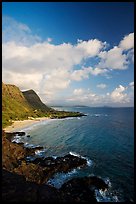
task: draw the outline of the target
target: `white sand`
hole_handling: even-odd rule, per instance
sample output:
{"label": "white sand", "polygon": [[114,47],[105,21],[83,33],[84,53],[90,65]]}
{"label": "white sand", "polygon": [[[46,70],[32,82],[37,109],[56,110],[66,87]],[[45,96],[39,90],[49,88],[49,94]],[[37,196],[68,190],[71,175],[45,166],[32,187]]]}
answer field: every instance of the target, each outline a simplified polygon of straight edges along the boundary
{"label": "white sand", "polygon": [[30,119],[28,120],[18,121],[14,121],[12,125],[5,128],[3,129],[7,132],[9,132],[16,131],[18,129],[22,129],[30,126],[36,123],[39,123],[41,121],[48,120],[51,118],[46,117],[43,117],[39,118],[35,118],[31,120]]}

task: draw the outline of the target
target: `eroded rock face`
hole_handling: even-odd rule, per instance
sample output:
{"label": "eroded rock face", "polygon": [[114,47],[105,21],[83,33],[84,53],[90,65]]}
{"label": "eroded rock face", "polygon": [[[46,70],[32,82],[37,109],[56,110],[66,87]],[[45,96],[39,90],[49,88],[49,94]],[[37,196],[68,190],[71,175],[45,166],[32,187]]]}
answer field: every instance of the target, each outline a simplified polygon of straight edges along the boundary
{"label": "eroded rock face", "polygon": [[74,178],[67,182],[63,184],[61,188],[60,189],[64,194],[65,195],[70,195],[72,200],[79,202],[88,202],[93,201],[91,202],[96,202],[95,194],[94,189],[98,189],[104,190],[108,188],[108,185],[101,179],[95,176],[91,177],[77,178]]}
{"label": "eroded rock face", "polygon": [[[105,185],[102,180],[96,177],[91,177],[79,178],[73,179],[64,184],[63,185],[60,189],[55,189],[54,187],[44,184],[37,184],[34,182],[26,181],[26,177],[13,173],[6,171],[8,170],[3,170],[2,173],[2,201],[27,201],[42,202],[40,201],[49,202],[87,202],[91,203],[92,202],[96,203],[97,202],[95,196],[94,191],[91,187],[93,182],[93,186],[98,186],[98,179],[102,188],[106,186]],[[102,181],[102,186],[101,184]]]}
{"label": "eroded rock face", "polygon": [[[35,151],[39,150],[43,150],[43,147],[39,146],[31,148],[25,147],[27,156],[30,156],[35,155]],[[19,145],[20,145],[20,144],[19,143]]]}
{"label": "eroded rock face", "polygon": [[18,145],[18,144],[11,143],[10,141],[5,138],[7,137],[2,137],[2,164],[3,168],[7,169],[7,170],[11,171],[15,168],[20,164],[20,160],[21,160],[26,156],[26,152],[24,148],[23,147]]}
{"label": "eroded rock face", "polygon": [[43,168],[38,165],[32,164],[34,163],[29,163],[29,164],[24,161],[22,161],[20,165],[16,168],[15,167],[13,171],[19,175],[21,175],[25,176],[26,180],[29,181],[34,182],[38,184],[40,184],[45,183],[47,179],[44,173]]}
{"label": "eroded rock face", "polygon": [[6,134],[5,135],[8,140],[11,141],[11,139],[15,136],[25,136],[25,132],[6,132]]}
{"label": "eroded rock face", "polygon": [[33,162],[33,163],[38,164],[43,167],[45,168],[45,167],[51,170],[51,172],[55,172],[53,173],[60,172],[67,172],[74,168],[81,167],[81,166],[85,166],[87,163],[86,159],[80,158],[69,154],[63,157],[58,157],[55,159],[51,157],[43,158],[45,159],[40,158],[36,158]]}
{"label": "eroded rock face", "polygon": [[61,202],[61,193],[56,189],[55,188],[44,184],[45,185],[39,185],[33,182],[26,182],[26,181],[25,177],[18,175],[14,173],[8,172],[7,170],[3,170],[2,173],[2,201],[19,202],[27,201],[34,202],[39,202],[43,201],[48,203],[49,202]]}

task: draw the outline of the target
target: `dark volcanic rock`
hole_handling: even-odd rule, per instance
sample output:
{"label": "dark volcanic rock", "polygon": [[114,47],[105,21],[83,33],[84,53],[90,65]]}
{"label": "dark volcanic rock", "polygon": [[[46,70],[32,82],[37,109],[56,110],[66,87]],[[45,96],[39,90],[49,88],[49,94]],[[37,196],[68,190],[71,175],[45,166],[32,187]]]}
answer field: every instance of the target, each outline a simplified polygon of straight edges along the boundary
{"label": "dark volcanic rock", "polygon": [[61,200],[61,194],[58,190],[53,187],[46,185],[39,185],[35,183],[31,182],[26,182],[25,177],[18,175],[14,173],[9,172],[5,170],[3,170],[2,173],[2,201],[19,202],[27,201],[34,202],[42,202],[40,201],[49,202],[60,202]]}
{"label": "dark volcanic rock", "polygon": [[70,195],[71,197],[71,199],[83,202],[90,202],[88,201],[96,202],[95,193],[94,194],[94,189],[100,189],[104,190],[108,188],[108,185],[101,179],[95,176],[91,177],[75,178],[74,178],[67,182],[63,184],[61,188],[59,189],[64,193],[65,197],[66,195]]}
{"label": "dark volcanic rock", "polygon": [[55,159],[51,157],[43,158],[45,159],[39,158],[37,158],[32,162],[39,165],[45,168],[47,169],[45,170],[52,172],[52,173],[61,172],[67,172],[74,168],[80,167],[86,165],[87,163],[86,159],[80,158],[69,154],[63,157],[58,157]]}
{"label": "dark volcanic rock", "polygon": [[27,163],[24,161],[22,161],[20,165],[16,168],[15,167],[13,171],[19,175],[21,175],[25,176],[25,177],[27,181],[31,181],[37,183],[37,184],[41,184],[46,182],[48,178],[48,175],[45,175],[45,174],[42,167],[38,165],[31,163]]}
{"label": "dark volcanic rock", "polygon": [[84,186],[90,187],[88,188],[94,187],[98,189],[104,190],[108,188],[108,184],[105,183],[101,178],[94,176],[89,176],[91,177],[76,178],[74,178],[61,186],[63,187],[61,188],[66,189],[70,187],[68,186],[73,186],[74,188],[79,186],[83,186],[86,187]]}
{"label": "dark volcanic rock", "polygon": [[2,164],[3,168],[4,168],[10,171],[12,170],[19,165],[19,161],[25,157],[26,156],[26,152],[24,148],[23,147],[18,145],[18,144],[11,143],[10,141],[5,138],[7,137],[2,137]]}
{"label": "dark volcanic rock", "polygon": [[47,202],[88,202],[93,201],[91,202],[96,202],[95,194],[94,193],[94,189],[100,189],[104,190],[109,187],[103,180],[95,176],[91,177],[75,178],[62,185],[62,187],[58,190],[53,187],[49,186],[45,184],[54,173],[61,172],[67,172],[74,168],[80,167],[86,165],[87,161],[83,158],[74,156],[69,154],[63,157],[58,157],[55,159],[52,157],[48,157],[43,159],[41,158],[37,158],[31,162],[26,162],[25,160],[26,156],[32,155],[37,150],[41,150],[44,148],[39,146],[34,148],[26,148],[21,145],[10,142],[5,135],[3,132],[2,141],[2,165],[3,169],[2,176],[2,201],[12,201],[10,202],[18,201],[33,201],[38,202],[42,201]]}
{"label": "dark volcanic rock", "polygon": [[27,156],[31,156],[35,154],[35,151],[39,150],[43,150],[43,147],[41,146],[36,146],[38,147],[33,147],[31,148],[25,147]]}
{"label": "dark volcanic rock", "polygon": [[25,132],[7,132],[5,133],[4,133],[7,139],[10,141],[16,136],[25,136]]}

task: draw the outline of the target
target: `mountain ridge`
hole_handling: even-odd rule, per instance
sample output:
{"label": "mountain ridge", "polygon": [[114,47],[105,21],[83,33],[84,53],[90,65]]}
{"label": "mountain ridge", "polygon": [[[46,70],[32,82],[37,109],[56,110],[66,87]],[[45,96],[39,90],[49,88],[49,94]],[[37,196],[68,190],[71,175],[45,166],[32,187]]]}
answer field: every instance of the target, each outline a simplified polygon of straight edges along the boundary
{"label": "mountain ridge", "polygon": [[31,90],[24,91],[22,92],[25,98],[30,105],[35,109],[41,109],[43,111],[47,112],[48,111],[52,111],[52,109],[44,104],[41,100],[39,96],[38,96],[34,90],[30,89]]}
{"label": "mountain ridge", "polygon": [[17,86],[10,84],[6,84],[2,83],[2,126],[3,128],[7,126],[12,124],[13,121],[29,119],[27,118],[31,117],[35,118],[40,117],[45,117],[56,118],[61,119],[59,118],[74,117],[79,117],[85,115],[83,114],[78,112],[58,111],[45,105],[41,100],[39,96],[37,95],[35,91],[31,89],[27,91],[23,92],[21,92],[19,88]]}

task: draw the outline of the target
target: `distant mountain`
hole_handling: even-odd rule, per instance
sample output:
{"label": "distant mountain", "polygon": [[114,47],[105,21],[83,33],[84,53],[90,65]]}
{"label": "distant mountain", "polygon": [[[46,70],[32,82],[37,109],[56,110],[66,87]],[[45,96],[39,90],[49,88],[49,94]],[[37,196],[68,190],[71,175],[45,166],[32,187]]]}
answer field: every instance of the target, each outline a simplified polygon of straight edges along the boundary
{"label": "distant mountain", "polygon": [[88,107],[90,106],[82,105],[75,105],[72,107]]}
{"label": "distant mountain", "polygon": [[29,90],[27,91],[22,92],[25,98],[30,105],[35,109],[39,109],[45,112],[51,111],[54,110],[44,104],[36,93],[36,92],[32,90]]}

